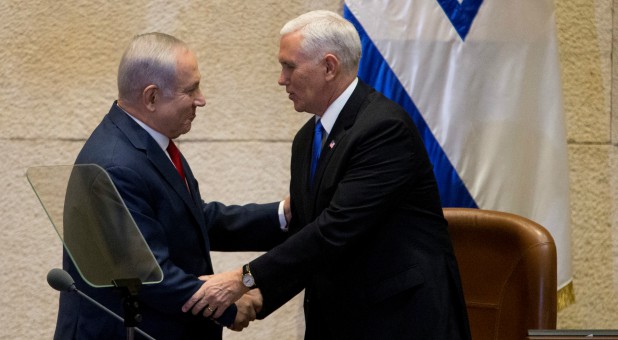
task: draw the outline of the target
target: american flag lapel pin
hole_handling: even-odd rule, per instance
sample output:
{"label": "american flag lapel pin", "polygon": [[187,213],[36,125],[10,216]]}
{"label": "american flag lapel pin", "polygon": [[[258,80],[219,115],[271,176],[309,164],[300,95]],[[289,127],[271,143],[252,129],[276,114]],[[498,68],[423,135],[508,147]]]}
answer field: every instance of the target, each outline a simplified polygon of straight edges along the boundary
{"label": "american flag lapel pin", "polygon": [[334,140],[330,142],[329,146],[330,150],[331,148],[332,150],[335,145],[335,141]]}

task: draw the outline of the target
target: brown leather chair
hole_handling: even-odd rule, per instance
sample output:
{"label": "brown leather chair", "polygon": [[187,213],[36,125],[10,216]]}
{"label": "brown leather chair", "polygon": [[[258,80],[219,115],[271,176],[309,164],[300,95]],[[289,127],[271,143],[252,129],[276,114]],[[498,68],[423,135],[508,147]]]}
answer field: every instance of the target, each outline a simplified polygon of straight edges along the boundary
{"label": "brown leather chair", "polygon": [[449,225],[449,229],[460,271],[473,340],[497,339],[501,340],[514,339],[520,340],[526,338],[528,329],[555,329],[557,314],[557,264],[555,243],[551,235],[544,227],[523,217],[507,213],[486,210],[462,208],[445,208],[444,213]]}

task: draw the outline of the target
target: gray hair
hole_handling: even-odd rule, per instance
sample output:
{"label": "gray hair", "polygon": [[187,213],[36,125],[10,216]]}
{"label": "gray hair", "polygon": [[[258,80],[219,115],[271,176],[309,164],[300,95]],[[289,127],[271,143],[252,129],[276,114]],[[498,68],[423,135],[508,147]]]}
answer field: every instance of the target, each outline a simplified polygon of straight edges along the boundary
{"label": "gray hair", "polygon": [[284,25],[280,32],[281,36],[298,31],[302,36],[301,48],[304,53],[313,58],[320,58],[329,53],[333,54],[339,59],[344,70],[351,73],[357,73],[359,62],[361,55],[361,47],[360,38],[354,26],[348,21],[336,13],[324,10],[317,10],[303,14],[296,18],[291,20]]}
{"label": "gray hair", "polygon": [[175,90],[176,84],[176,74],[177,58],[178,52],[184,49],[189,49],[187,45],[182,41],[172,36],[161,33],[154,32],[135,36],[125,51],[121,59],[118,70],[118,97],[126,102],[135,103],[139,98],[144,88],[150,85],[155,85],[162,90],[164,96],[171,96]]}

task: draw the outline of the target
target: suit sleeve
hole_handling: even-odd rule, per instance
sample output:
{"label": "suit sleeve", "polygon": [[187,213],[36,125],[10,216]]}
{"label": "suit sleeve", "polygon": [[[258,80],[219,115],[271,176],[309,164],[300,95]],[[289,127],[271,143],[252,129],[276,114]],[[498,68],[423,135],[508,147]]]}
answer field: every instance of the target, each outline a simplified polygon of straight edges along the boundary
{"label": "suit sleeve", "polygon": [[264,297],[264,307],[259,317],[264,317],[279,307],[302,289],[316,270],[333,267],[337,261],[332,261],[349,247],[366,235],[369,229],[378,226],[378,219],[383,218],[389,206],[408,181],[415,181],[415,174],[426,169],[420,167],[417,157],[418,148],[423,147],[419,137],[402,120],[390,119],[366,124],[350,138],[354,138],[349,148],[344,171],[327,206],[316,219],[304,227],[284,243],[250,263],[252,271]]}
{"label": "suit sleeve", "polygon": [[241,206],[235,205],[226,206],[216,202],[204,204],[203,210],[208,230],[212,250],[223,251],[267,251],[284,241],[288,234],[281,230],[278,214],[278,208],[279,202],[266,204],[249,204]]}

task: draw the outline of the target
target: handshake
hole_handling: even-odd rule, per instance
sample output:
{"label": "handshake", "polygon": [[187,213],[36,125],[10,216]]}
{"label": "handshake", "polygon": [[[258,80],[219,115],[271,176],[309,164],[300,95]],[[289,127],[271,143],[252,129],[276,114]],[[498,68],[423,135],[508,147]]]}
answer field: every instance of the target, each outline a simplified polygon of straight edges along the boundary
{"label": "handshake", "polygon": [[[235,303],[237,308],[236,316],[233,323],[227,327],[234,331],[240,331],[248,326],[251,321],[255,320],[263,305],[263,297],[260,290],[253,285],[251,289],[243,283],[243,268],[212,275],[203,275],[198,278],[205,282],[182,307],[182,312],[190,312],[195,315],[202,313],[204,317],[215,319],[219,319],[230,305]],[[290,198],[288,195],[283,202],[283,210],[285,217],[286,223],[289,223],[292,217],[290,205]]]}
{"label": "handshake", "polygon": [[216,319],[222,316],[225,310],[234,302],[237,307],[237,313],[234,322],[227,327],[234,331],[240,331],[247,327],[251,321],[255,320],[257,313],[261,310],[263,302],[263,298],[259,289],[249,289],[242,282],[242,269],[211,275],[205,275],[198,278],[205,282],[182,307],[182,312],[190,312],[195,315],[202,313],[204,317]]}

